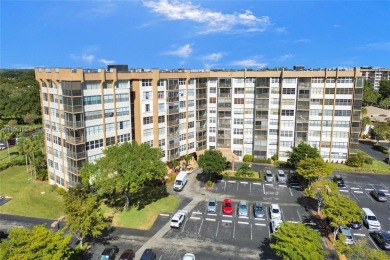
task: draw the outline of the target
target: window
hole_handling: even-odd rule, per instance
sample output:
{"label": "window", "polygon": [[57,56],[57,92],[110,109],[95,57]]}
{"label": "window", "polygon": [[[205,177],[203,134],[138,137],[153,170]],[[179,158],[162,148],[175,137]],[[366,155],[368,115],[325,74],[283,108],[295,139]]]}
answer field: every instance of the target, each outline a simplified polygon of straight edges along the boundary
{"label": "window", "polygon": [[186,140],[186,134],[181,134],[180,137],[180,141],[182,141]]}
{"label": "window", "polygon": [[188,148],[189,149],[193,149],[194,147],[194,143],[192,142],[193,143],[189,143]]}
{"label": "window", "polygon": [[152,86],[152,80],[150,79],[142,79],[141,83],[143,87]]}
{"label": "window", "polygon": [[[165,81],[163,80],[158,80],[157,85],[160,86],[164,86],[165,85]],[[162,90],[161,92],[163,92]]]}
{"label": "window", "polygon": [[281,104],[284,105],[295,105],[295,99],[282,99]]}
{"label": "window", "polygon": [[283,88],[283,94],[295,94],[295,88]]}
{"label": "window", "polygon": [[278,119],[270,119],[270,125],[278,125]]}
{"label": "window", "polygon": [[233,138],[233,144],[239,144],[240,145],[241,144],[242,146],[243,142],[243,139],[241,138]]}
{"label": "window", "polygon": [[351,111],[349,110],[335,110],[335,116],[350,116]]}
{"label": "window", "polygon": [[107,138],[106,139],[106,145],[108,146],[116,144],[115,143],[115,137],[109,137]]}
{"label": "window", "polygon": [[243,108],[235,108],[234,110],[234,114],[237,115],[242,115],[243,113]]}
{"label": "window", "polygon": [[194,100],[189,100],[188,103],[188,107],[193,107],[194,105]]}
{"label": "window", "polygon": [[186,101],[180,101],[180,108],[185,108],[186,106]]}
{"label": "window", "polygon": [[95,125],[97,126],[86,127],[86,131],[87,135],[91,135],[98,134],[103,132],[103,126],[101,125]]}
{"label": "window", "polygon": [[161,127],[160,129],[159,127],[159,135],[165,135],[165,127]]}
{"label": "window", "polygon": [[209,117],[209,123],[216,123],[216,117]]}
{"label": "window", "polygon": [[336,94],[351,94],[353,93],[353,89],[351,88],[337,88],[336,90]]}
{"label": "window", "polygon": [[82,85],[83,90],[87,90],[100,89],[100,81],[85,81]]}
{"label": "window", "polygon": [[130,122],[129,120],[127,121],[122,121],[117,123],[117,128],[118,130],[123,129],[130,128]]}
{"label": "window", "polygon": [[216,137],[214,136],[209,136],[209,142],[216,142]]}
{"label": "window", "polygon": [[150,108],[150,104],[145,104],[145,112],[151,112]]}
{"label": "window", "polygon": [[278,129],[269,129],[269,135],[278,135]]}
{"label": "window", "polygon": [[216,97],[210,97],[209,99],[209,103],[213,103],[212,104],[216,103]]}
{"label": "window", "polygon": [[349,128],[349,121],[334,121],[334,127],[344,127]]}
{"label": "window", "polygon": [[336,105],[349,106],[351,105],[351,99],[336,99]]}
{"label": "window", "polygon": [[242,151],[240,150],[233,150],[233,153],[238,156],[242,156]]}
{"label": "window", "polygon": [[193,118],[195,115],[194,111],[189,111],[188,114],[188,118]]}
{"label": "window", "polygon": [[103,139],[100,139],[96,140],[90,141],[86,143],[86,150],[90,150],[99,148],[103,146]]}
{"label": "window", "polygon": [[347,77],[340,77],[342,78],[337,78],[337,83],[353,83],[353,78]]}
{"label": "window", "polygon": [[238,118],[234,118],[234,124],[237,125],[242,125],[243,123],[243,119]]}
{"label": "window", "polygon": [[129,100],[129,94],[127,93],[123,94],[116,94],[116,102],[128,102]]}
{"label": "window", "polygon": [[185,85],[186,83],[186,79],[184,78],[180,78],[182,79],[179,79],[178,83],[179,81],[179,85]]}
{"label": "window", "polygon": [[194,138],[195,135],[194,132],[190,132],[189,134],[188,132],[188,138],[190,139]]}
{"label": "window", "polygon": [[194,89],[188,89],[188,96],[194,96]]}
{"label": "window", "polygon": [[253,118],[247,118],[244,120],[244,124],[249,125],[253,125]]}
{"label": "window", "polygon": [[292,147],[292,141],[282,141],[280,142],[282,147]]}
{"label": "window", "polygon": [[272,98],[271,100],[271,104],[277,104],[275,105],[279,104],[279,98]]}
{"label": "window", "polygon": [[281,130],[281,137],[293,137],[293,131],[291,131]]}
{"label": "window", "polygon": [[114,110],[112,109],[105,109],[104,111],[106,119],[107,118],[109,118],[114,116]]}
{"label": "window", "polygon": [[332,145],[333,148],[347,148],[348,144],[347,142],[333,142]]}
{"label": "window", "polygon": [[244,104],[244,98],[234,98],[234,104]]}
{"label": "window", "polygon": [[151,116],[149,117],[144,117],[143,120],[143,124],[145,125],[154,123],[153,122],[153,117]]}
{"label": "window", "polygon": [[158,111],[160,112],[164,112],[165,110],[165,104],[163,103],[158,103]]}
{"label": "window", "polygon": [[271,78],[271,83],[280,83],[280,78]]}
{"label": "window", "polygon": [[143,94],[143,100],[148,100],[152,99],[152,91],[144,91]]}
{"label": "window", "polygon": [[129,141],[130,141],[130,135],[129,133],[127,134],[119,135],[118,141],[119,143],[123,143]]}
{"label": "window", "polygon": [[158,116],[158,123],[164,123],[165,121],[165,116]]}
{"label": "window", "polygon": [[117,116],[121,116],[128,115],[130,114],[129,107],[125,107],[121,108],[117,108],[116,110]]}
{"label": "window", "polygon": [[281,127],[293,127],[294,125],[294,121],[290,120],[282,120],[281,123]]}
{"label": "window", "polygon": [[145,141],[144,144],[146,144],[150,146],[151,147],[153,147],[153,142],[155,141],[151,140],[149,141]]}
{"label": "window", "polygon": [[114,130],[114,123],[110,123],[106,124],[106,132],[113,132]]}
{"label": "window", "polygon": [[324,83],[324,78],[312,78],[311,81],[311,83]]}
{"label": "window", "polygon": [[98,119],[102,118],[102,112],[100,111],[91,111],[89,112],[85,112],[84,115],[84,120],[86,121],[91,120]]}
{"label": "window", "polygon": [[254,99],[252,98],[245,98],[245,104],[254,104]]}
{"label": "window", "polygon": [[216,87],[210,87],[209,90],[210,93],[216,93]]}
{"label": "window", "polygon": [[349,137],[349,133],[347,132],[334,131],[333,133],[333,137],[340,138],[347,138]]}
{"label": "window", "polygon": [[216,133],[216,127],[209,127],[209,133]]}
{"label": "window", "polygon": [[165,146],[165,139],[160,139],[159,142],[159,147]]}
{"label": "window", "polygon": [[130,81],[128,80],[118,80],[116,84],[116,88],[121,89],[130,88]]}
{"label": "window", "polygon": [[325,99],[324,101],[324,105],[334,105],[334,99]]}
{"label": "window", "polygon": [[158,91],[157,93],[158,99],[164,99],[164,91]]}
{"label": "window", "polygon": [[333,88],[326,88],[325,90],[325,94],[334,94],[335,93],[335,89]]}
{"label": "window", "polygon": [[245,135],[249,135],[252,136],[253,134],[253,129],[251,128],[245,128],[244,131]]}
{"label": "window", "polygon": [[113,95],[104,95],[104,103],[113,103]]}
{"label": "window", "polygon": [[271,94],[279,94],[280,90],[280,88],[278,87],[272,87],[271,90]]}
{"label": "window", "polygon": [[244,94],[244,88],[235,88],[234,91],[235,94]]}
{"label": "window", "polygon": [[313,116],[322,116],[322,110],[320,109],[310,109],[310,115]]}
{"label": "window", "polygon": [[326,81],[326,83],[335,83],[335,78],[327,78]]}
{"label": "window", "polygon": [[251,138],[245,138],[244,141],[245,144],[252,144],[253,143],[253,139]]}
{"label": "window", "polygon": [[283,83],[297,83],[297,79],[295,78],[284,78],[283,81]]}
{"label": "window", "polygon": [[282,110],[282,116],[294,116],[294,110]]}
{"label": "window", "polygon": [[146,137],[154,135],[153,134],[153,129],[144,129],[143,132],[143,136]]}
{"label": "window", "polygon": [[324,91],[324,89],[322,88],[312,88],[311,91],[312,96],[314,94],[319,95],[323,95]]}
{"label": "window", "polygon": [[209,111],[210,114],[215,114],[216,112],[216,108],[210,108]]}
{"label": "window", "polygon": [[194,126],[194,122],[189,122],[188,124],[188,128],[193,128]]}
{"label": "window", "polygon": [[233,130],[233,134],[242,135],[243,133],[243,129],[235,128]]}
{"label": "window", "polygon": [[97,95],[93,96],[87,96],[83,97],[83,104],[86,105],[101,104],[101,97],[100,95]]}

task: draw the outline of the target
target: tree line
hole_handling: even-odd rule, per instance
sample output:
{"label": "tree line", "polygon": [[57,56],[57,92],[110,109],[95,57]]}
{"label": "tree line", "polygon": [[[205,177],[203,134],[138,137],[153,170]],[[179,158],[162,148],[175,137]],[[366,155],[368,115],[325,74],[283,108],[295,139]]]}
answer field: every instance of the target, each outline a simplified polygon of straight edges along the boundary
{"label": "tree line", "polygon": [[363,95],[363,101],[364,105],[369,105],[378,106],[382,108],[386,109],[390,108],[390,80],[382,79],[379,84],[379,88],[378,91],[374,90],[373,85],[369,80],[366,80],[364,84]]}

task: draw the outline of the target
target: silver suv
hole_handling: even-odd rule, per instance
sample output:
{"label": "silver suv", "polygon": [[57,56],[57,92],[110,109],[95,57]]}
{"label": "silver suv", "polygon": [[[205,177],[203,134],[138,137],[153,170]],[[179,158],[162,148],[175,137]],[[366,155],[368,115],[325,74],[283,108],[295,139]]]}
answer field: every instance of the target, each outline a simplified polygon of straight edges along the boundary
{"label": "silver suv", "polygon": [[217,207],[217,202],[215,198],[210,198],[208,202],[207,212],[210,213],[216,213]]}
{"label": "silver suv", "polygon": [[266,181],[269,182],[273,182],[273,178],[274,180],[272,172],[269,170],[267,170],[266,173]]}
{"label": "silver suv", "polygon": [[279,183],[281,183],[285,184],[286,182],[286,178],[285,174],[283,170],[278,170],[277,177]]}

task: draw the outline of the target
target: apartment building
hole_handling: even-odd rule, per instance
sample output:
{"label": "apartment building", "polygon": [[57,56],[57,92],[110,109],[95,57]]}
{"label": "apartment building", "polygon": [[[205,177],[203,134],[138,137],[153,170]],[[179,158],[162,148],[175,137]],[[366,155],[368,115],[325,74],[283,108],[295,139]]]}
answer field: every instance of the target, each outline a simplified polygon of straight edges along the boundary
{"label": "apartment building", "polygon": [[190,153],[200,152],[206,149],[219,149],[232,152],[238,157],[251,153],[257,158],[265,159],[277,154],[280,160],[287,160],[287,153],[292,147],[304,142],[318,148],[322,157],[327,161],[342,162],[346,160],[349,154],[356,154],[358,149],[358,139],[364,79],[359,68],[349,69],[291,70],[187,70],[129,69],[125,66],[111,66],[107,69],[89,70],[61,68],[36,68],[35,73],[41,87],[41,97],[50,182],[65,187],[72,186],[80,180],[78,173],[84,162],[91,162],[103,156],[103,150],[110,145],[135,140],[139,143],[147,143],[154,147],[161,147],[163,154],[162,161],[169,161]]}
{"label": "apartment building", "polygon": [[368,80],[373,84],[373,88],[376,90],[380,89],[379,88],[379,84],[380,80],[385,79],[390,80],[390,69],[381,68],[363,67],[361,69],[361,76]]}

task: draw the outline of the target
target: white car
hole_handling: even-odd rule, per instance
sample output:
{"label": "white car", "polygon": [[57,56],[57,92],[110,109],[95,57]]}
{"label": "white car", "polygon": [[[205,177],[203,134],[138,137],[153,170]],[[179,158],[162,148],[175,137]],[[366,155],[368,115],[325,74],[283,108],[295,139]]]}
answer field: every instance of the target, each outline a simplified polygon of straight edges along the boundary
{"label": "white car", "polygon": [[182,260],[195,260],[195,255],[191,253],[187,253],[183,256]]}
{"label": "white car", "polygon": [[275,233],[279,227],[283,222],[281,219],[272,219],[271,222],[271,229],[272,233]]}
{"label": "white car", "polygon": [[174,214],[171,220],[170,226],[173,228],[180,228],[183,223],[184,223],[185,217],[185,213],[181,212],[178,212]]}
{"label": "white car", "polygon": [[279,183],[284,184],[286,183],[286,175],[285,175],[283,170],[278,170],[277,175],[277,179]]}
{"label": "white car", "polygon": [[270,215],[271,219],[278,218],[276,219],[281,219],[281,210],[278,204],[271,204],[270,209],[269,207]]}

